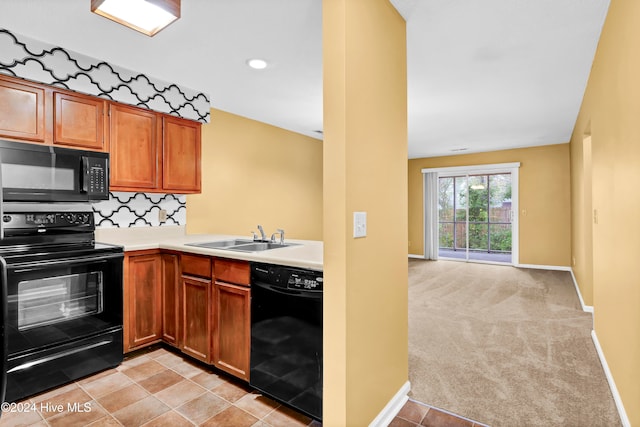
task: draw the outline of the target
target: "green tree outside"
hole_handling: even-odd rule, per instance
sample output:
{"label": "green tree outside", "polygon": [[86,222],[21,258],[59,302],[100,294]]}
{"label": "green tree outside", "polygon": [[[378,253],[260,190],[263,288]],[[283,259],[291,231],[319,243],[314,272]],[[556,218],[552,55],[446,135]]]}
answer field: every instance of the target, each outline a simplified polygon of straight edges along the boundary
{"label": "green tree outside", "polygon": [[439,214],[440,248],[466,249],[466,237],[459,232],[455,243],[453,230],[457,223],[465,223],[468,203],[469,227],[469,250],[512,252],[510,219],[511,183],[510,174],[495,174],[493,175],[470,175],[467,183],[465,177],[443,177],[439,179]]}

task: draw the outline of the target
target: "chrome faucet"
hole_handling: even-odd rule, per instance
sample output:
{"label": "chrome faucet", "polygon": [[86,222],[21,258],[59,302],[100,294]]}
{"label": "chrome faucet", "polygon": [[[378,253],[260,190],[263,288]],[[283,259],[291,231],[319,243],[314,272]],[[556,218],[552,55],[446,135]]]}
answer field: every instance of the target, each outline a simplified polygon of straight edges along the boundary
{"label": "chrome faucet", "polygon": [[275,236],[277,233],[280,237],[280,244],[284,244],[284,230],[282,229],[277,229],[276,232],[271,235],[271,239],[270,239],[272,243],[275,243]]}
{"label": "chrome faucet", "polygon": [[261,235],[261,240],[263,241],[267,241],[265,233],[263,227],[261,225],[257,225],[257,227]]}

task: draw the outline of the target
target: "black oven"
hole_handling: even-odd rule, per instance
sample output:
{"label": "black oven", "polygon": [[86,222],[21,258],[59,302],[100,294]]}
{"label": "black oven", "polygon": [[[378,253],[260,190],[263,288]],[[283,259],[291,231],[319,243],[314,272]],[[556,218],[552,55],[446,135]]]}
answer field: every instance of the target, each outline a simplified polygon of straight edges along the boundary
{"label": "black oven", "polygon": [[109,153],[88,151],[0,140],[0,181],[2,185],[2,200],[13,202],[72,202],[109,199]]}
{"label": "black oven", "polygon": [[5,204],[2,219],[5,237],[0,241],[0,275],[2,283],[2,309],[5,313],[4,332],[6,355],[3,373],[6,377],[6,402],[12,402],[99,371],[117,366],[123,359],[123,247],[94,243],[94,223],[90,205],[76,204]]}

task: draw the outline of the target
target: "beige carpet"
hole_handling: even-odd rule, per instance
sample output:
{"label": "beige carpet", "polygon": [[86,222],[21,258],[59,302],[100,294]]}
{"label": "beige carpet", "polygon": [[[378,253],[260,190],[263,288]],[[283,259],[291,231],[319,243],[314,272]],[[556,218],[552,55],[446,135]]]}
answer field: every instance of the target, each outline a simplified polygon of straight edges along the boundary
{"label": "beige carpet", "polygon": [[610,390],[591,338],[592,316],[581,310],[570,273],[448,261],[409,260],[409,375],[411,383],[411,398],[493,426],[563,426],[613,427],[621,425]]}

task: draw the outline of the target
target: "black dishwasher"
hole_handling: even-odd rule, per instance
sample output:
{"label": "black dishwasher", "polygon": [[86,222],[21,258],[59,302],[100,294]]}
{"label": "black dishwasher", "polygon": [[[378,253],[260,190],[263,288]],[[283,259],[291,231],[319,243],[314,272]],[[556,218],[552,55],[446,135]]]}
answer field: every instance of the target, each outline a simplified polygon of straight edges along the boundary
{"label": "black dishwasher", "polygon": [[251,341],[250,384],[267,395],[320,421],[322,413],[322,369],[323,364],[322,327],[322,302],[323,272],[261,263],[251,263]]}

